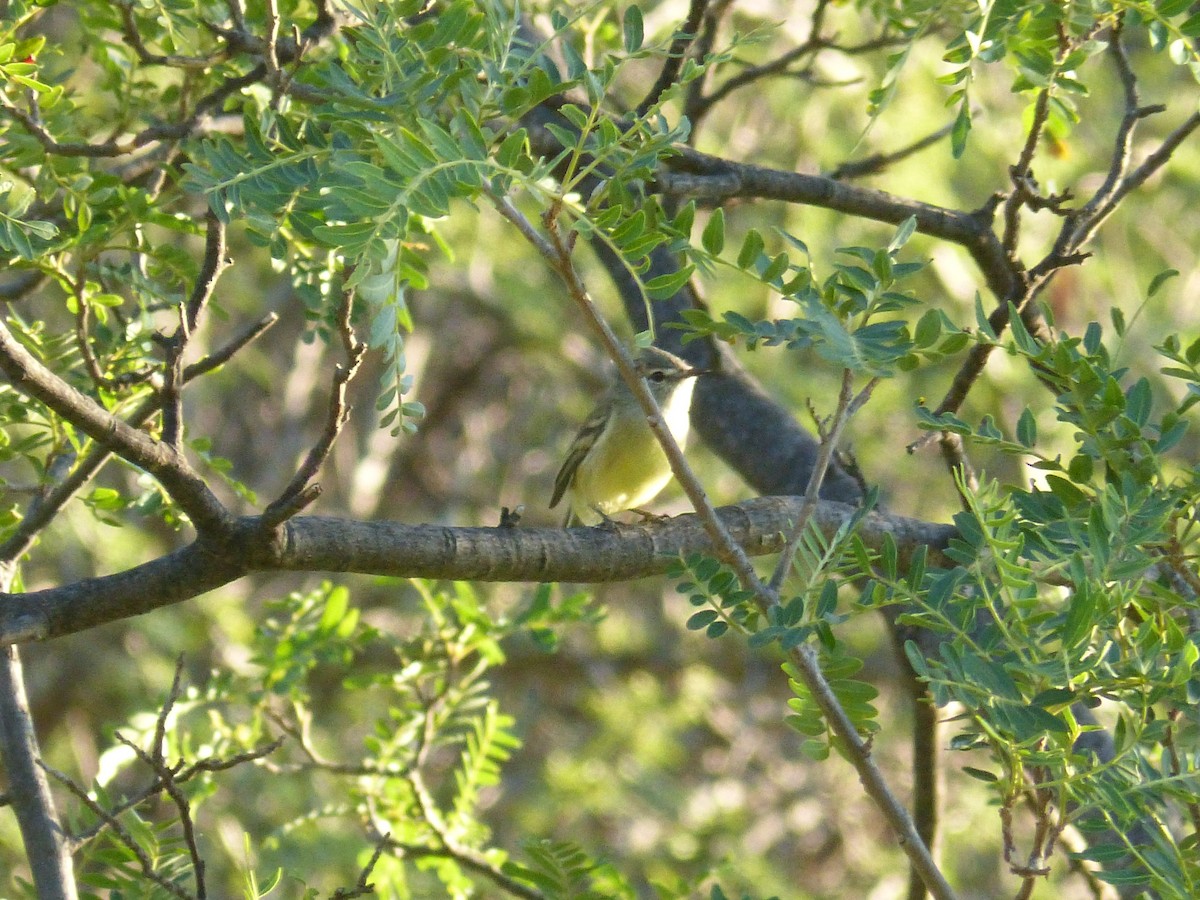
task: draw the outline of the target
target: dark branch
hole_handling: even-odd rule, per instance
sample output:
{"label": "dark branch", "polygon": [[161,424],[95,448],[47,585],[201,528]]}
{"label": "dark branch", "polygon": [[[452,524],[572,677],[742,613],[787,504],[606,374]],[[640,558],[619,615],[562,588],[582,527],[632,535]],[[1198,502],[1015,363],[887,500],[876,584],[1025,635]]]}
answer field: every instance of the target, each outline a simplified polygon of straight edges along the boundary
{"label": "dark branch", "polygon": [[153,53],[145,46],[133,13],[133,3],[128,0],[122,0],[117,5],[121,8],[122,26],[122,36],[125,41],[136,53],[141,63],[148,65],[160,65],[173,68],[201,70],[208,69],[227,58],[227,53],[222,51],[207,57],[196,57],[173,54],[166,55]]}
{"label": "dark branch", "polygon": [[911,217],[916,217],[918,232],[960,244],[970,253],[996,297],[1010,297],[1016,280],[1007,255],[991,228],[991,218],[987,210],[969,213],[904,198],[877,190],[843,183],[827,177],[791,172],[732,162],[684,148],[677,155],[663,161],[668,170],[658,176],[657,187],[667,192],[718,203],[731,198],[769,199],[821,207],[876,221],[898,224]]}
{"label": "dark branch", "polygon": [[194,285],[186,307],[187,328],[190,333],[198,326],[200,316],[212,296],[217,282],[223,271],[231,265],[226,253],[226,225],[211,208],[206,211],[205,221],[206,229],[205,250],[200,272]]}
{"label": "dark branch", "polygon": [[690,0],[688,13],[684,23],[674,37],[659,75],[646,96],[637,104],[636,113],[638,117],[644,116],[661,98],[664,92],[675,82],[678,77],[689,47],[696,36],[710,0]]}
{"label": "dark branch", "polygon": [[206,232],[205,251],[201,268],[188,301],[180,311],[180,323],[171,337],[160,339],[165,351],[163,383],[160,393],[163,415],[162,442],[180,453],[183,428],[182,413],[182,389],[184,381],[183,357],[222,272],[231,264],[226,255],[226,225],[210,207],[206,212]]}

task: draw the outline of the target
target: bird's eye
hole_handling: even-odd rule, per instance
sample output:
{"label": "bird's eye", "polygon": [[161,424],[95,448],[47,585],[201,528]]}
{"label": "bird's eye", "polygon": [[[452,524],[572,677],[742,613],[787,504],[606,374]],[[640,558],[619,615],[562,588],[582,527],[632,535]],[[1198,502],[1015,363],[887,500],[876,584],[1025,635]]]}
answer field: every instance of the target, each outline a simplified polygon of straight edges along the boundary
{"label": "bird's eye", "polygon": [[660,370],[655,370],[647,376],[649,380],[658,383],[663,382],[666,378],[666,373]]}

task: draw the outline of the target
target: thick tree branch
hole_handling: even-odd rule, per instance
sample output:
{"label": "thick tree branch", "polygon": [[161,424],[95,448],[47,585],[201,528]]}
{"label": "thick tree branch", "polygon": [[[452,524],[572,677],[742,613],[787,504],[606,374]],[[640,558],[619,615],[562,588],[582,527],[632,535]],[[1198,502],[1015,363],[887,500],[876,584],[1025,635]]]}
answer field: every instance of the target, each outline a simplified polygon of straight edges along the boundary
{"label": "thick tree branch", "polygon": [[77,897],[69,843],[59,824],[47,778],[39,765],[40,755],[25,688],[18,648],[10,646],[0,649],[0,753],[8,783],[8,798],[15,812],[38,895],[45,900],[73,900]]}
{"label": "thick tree branch", "polygon": [[[660,523],[598,528],[461,528],[303,516],[291,519],[275,531],[264,529],[258,516],[239,519],[224,542],[202,539],[162,557],[123,572],[39,591],[0,595],[0,645],[56,637],[144,613],[198,596],[250,573],[280,571],[343,572],[452,580],[609,583],[662,573],[684,554],[713,552],[713,545],[695,515],[683,515]],[[789,526],[800,513],[801,498],[767,496],[716,510],[718,517],[740,548],[753,557],[780,551]],[[868,547],[881,548],[886,534],[896,541],[902,566],[922,547],[930,547],[929,565],[952,565],[940,552],[958,532],[951,526],[870,512],[860,524],[858,534]],[[830,538],[859,511],[847,504],[820,502],[811,519]]]}
{"label": "thick tree branch", "polygon": [[989,207],[973,212],[963,212],[897,196],[883,191],[844,183],[828,177],[791,172],[725,160],[681,147],[679,154],[663,161],[667,170],[658,176],[656,187],[667,192],[718,203],[731,198],[770,199],[831,209],[861,218],[897,225],[915,216],[918,232],[962,245],[972,256],[986,280],[991,291],[998,297],[1009,297],[1016,285],[1010,261],[991,226],[991,211]]}

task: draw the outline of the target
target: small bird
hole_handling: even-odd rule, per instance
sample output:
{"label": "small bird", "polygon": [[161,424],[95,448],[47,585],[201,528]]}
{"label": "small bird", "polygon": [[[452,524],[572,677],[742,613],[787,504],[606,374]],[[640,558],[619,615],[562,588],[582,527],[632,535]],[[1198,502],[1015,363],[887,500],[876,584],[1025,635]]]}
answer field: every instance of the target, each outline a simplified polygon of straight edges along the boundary
{"label": "small bird", "polygon": [[[645,414],[635,395],[618,375],[601,398],[575,438],[556,478],[550,509],[568,494],[570,507],[565,524],[570,524],[572,515],[585,525],[595,525],[619,511],[637,508],[653,499],[669,482],[672,474],[668,460],[646,420]],[[682,447],[689,433],[689,412],[696,377],[707,372],[693,367],[667,351],[652,346],[641,350],[636,359],[636,369],[648,386],[673,437]]]}

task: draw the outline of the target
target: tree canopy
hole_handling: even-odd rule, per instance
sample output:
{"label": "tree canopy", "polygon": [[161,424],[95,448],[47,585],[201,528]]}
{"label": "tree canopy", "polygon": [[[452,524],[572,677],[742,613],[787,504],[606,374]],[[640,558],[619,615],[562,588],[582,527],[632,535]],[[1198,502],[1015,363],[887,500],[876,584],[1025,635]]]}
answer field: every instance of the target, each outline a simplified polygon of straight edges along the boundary
{"label": "tree canopy", "polygon": [[[1195,205],[1199,15],[1189,2],[830,0],[546,3],[301,0],[0,1],[0,576],[1,857],[12,896],[514,896],[518,897],[1197,896],[1200,877],[1196,438],[1188,431],[1200,393],[1200,342],[1190,306],[1200,225]],[[610,377],[626,379],[671,462],[679,486],[655,503],[673,517],[566,529],[546,507],[561,453]],[[672,440],[632,360],[650,342],[699,366],[688,454]]]}

